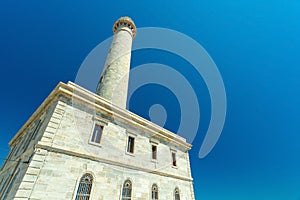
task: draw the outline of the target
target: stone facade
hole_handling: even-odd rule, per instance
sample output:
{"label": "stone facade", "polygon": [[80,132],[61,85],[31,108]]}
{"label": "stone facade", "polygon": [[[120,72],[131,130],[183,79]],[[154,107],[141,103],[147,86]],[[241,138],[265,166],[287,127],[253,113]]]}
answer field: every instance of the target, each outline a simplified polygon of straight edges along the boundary
{"label": "stone facade", "polygon": [[[114,25],[113,30],[115,34],[97,90],[97,95],[71,82],[58,84],[55,88],[9,143],[11,148],[10,152],[0,171],[0,200],[12,199],[19,200],[23,199],[42,200],[80,200],[146,200],[150,199],[177,200],[194,200],[193,185],[190,168],[188,152],[192,147],[185,139],[136,115],[125,109],[126,104],[132,40],[136,33],[135,25],[129,17],[122,17]],[[122,198],[126,196],[130,198]]]}
{"label": "stone facade", "polygon": [[[123,182],[130,179],[132,183],[132,199],[140,200],[151,199],[151,185],[156,184],[158,188],[159,199],[174,199],[174,189],[178,187],[181,200],[194,200],[193,187],[188,155],[188,150],[192,147],[184,139],[126,110],[110,104],[108,101],[70,82],[66,84],[60,83],[10,142],[11,150],[8,161],[3,165],[0,176],[1,199],[75,199],[80,179],[83,174],[90,173],[93,177],[93,182],[90,199],[115,200],[121,200]],[[99,124],[104,127],[99,145],[91,142],[91,137],[95,124]],[[133,154],[126,152],[128,143],[127,139],[129,135],[135,138],[135,149]],[[151,148],[153,144],[157,146],[157,160],[152,159]],[[176,152],[177,167],[173,166],[171,153]]]}

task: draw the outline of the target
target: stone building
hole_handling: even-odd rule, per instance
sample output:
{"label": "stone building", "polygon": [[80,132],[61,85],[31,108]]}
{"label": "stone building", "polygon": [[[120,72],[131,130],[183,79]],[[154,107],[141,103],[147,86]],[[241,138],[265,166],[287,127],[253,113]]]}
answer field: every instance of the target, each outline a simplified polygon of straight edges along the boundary
{"label": "stone building", "polygon": [[11,149],[0,171],[0,200],[12,199],[53,200],[59,199],[64,200],[144,200],[148,199],[179,200],[194,200],[194,194],[188,152],[192,146],[183,138],[125,109],[127,93],[132,41],[136,33],[136,29],[132,20],[126,16],[116,21],[113,27],[114,38],[95,94],[71,82],[66,83],[59,83],[12,139],[9,143]]}

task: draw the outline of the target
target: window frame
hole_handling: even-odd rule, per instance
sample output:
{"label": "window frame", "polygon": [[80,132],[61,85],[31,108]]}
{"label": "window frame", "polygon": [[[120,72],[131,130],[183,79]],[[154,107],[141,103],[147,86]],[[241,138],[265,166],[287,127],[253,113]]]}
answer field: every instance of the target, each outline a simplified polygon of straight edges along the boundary
{"label": "window frame", "polygon": [[[5,182],[3,182],[2,192],[1,190],[0,193],[1,198],[6,199],[7,196],[10,192],[16,179],[19,174],[20,170],[20,164],[21,160],[19,160],[15,166],[12,172],[7,178],[6,176]],[[4,180],[4,177],[3,178]]]}
{"label": "window frame", "polygon": [[[127,142],[126,153],[130,154],[134,154],[135,150],[135,137],[131,135],[128,135],[127,140]],[[131,143],[130,141],[131,138]]]}
{"label": "window frame", "polygon": [[[155,183],[153,183],[151,187],[150,199],[153,200],[159,200],[159,192],[158,185]],[[154,193],[153,188],[156,187],[157,198],[153,198],[153,191]]]}
{"label": "window frame", "polygon": [[[127,132],[126,138],[125,153],[126,154],[132,156],[136,155],[135,154],[136,148],[137,135],[131,132]],[[129,152],[128,150],[129,140],[130,137],[133,138],[134,142],[133,143],[133,152]]]}
{"label": "window frame", "polygon": [[176,152],[172,151],[171,153],[172,157],[172,167],[178,168],[176,167],[178,167],[177,163],[178,165],[177,161],[177,157]]}
{"label": "window frame", "polygon": [[[178,187],[175,187],[174,192],[174,200],[180,200],[181,199],[180,195],[180,191]],[[178,193],[178,198],[176,198],[176,196]]]}
{"label": "window frame", "polygon": [[3,199],[6,199],[7,197],[10,193],[14,186],[16,182],[17,178],[21,178],[17,176],[19,176],[19,174],[21,170],[19,166],[19,162],[17,165],[17,168],[13,175],[9,181],[6,186],[5,191],[3,194]]}
{"label": "window frame", "polygon": [[[133,185],[131,180],[130,179],[126,179],[123,183],[122,185],[121,194],[120,196],[122,197],[119,199],[124,200],[132,200],[133,198],[133,187],[132,187]],[[125,184],[129,182],[130,184],[130,188],[129,186],[130,191],[130,195],[129,197],[125,197],[123,196],[125,187]]]}
{"label": "window frame", "polygon": [[[177,150],[172,148],[170,148],[171,154],[171,164],[172,168],[173,168],[177,169],[178,167]],[[174,154],[174,158],[173,156]],[[175,166],[174,164],[175,162]]]}
{"label": "window frame", "polygon": [[[151,160],[157,162],[158,158],[158,157],[157,154],[158,156],[157,152],[158,154],[157,148],[158,150],[158,145],[152,143],[151,146]],[[152,149],[155,148],[155,150]]]}
{"label": "window frame", "polygon": [[41,118],[37,120],[36,125],[33,130],[32,134],[31,132],[32,136],[30,137],[29,144],[31,140],[35,140],[38,134],[38,133],[40,130],[43,124],[43,118],[42,120]]}
{"label": "window frame", "polygon": [[[76,200],[78,195],[78,190],[79,192],[81,182],[83,178],[87,175],[91,177],[92,179],[90,184],[91,184],[88,198],[84,198],[88,200],[89,200],[93,199],[92,196],[94,188],[93,185],[95,181],[95,177],[93,173],[89,172],[86,172],[84,173],[80,176],[76,185],[75,192],[74,190],[73,200]],[[81,197],[83,196],[79,196],[79,198]],[[85,195],[84,197],[86,197]]]}
{"label": "window frame", "polygon": [[[150,158],[152,162],[157,163],[158,161],[158,149],[159,141],[157,139],[151,138],[149,140],[151,146],[150,147],[151,149],[151,153]],[[156,159],[153,158],[153,146],[157,147],[156,148]]]}
{"label": "window frame", "polygon": [[[89,144],[94,145],[99,147],[103,147],[102,146],[101,142],[103,137],[105,126],[108,124],[98,121],[94,121],[90,134],[88,142]],[[94,133],[96,126],[99,126],[101,129],[100,137],[99,139],[99,143],[92,140],[94,135]]]}

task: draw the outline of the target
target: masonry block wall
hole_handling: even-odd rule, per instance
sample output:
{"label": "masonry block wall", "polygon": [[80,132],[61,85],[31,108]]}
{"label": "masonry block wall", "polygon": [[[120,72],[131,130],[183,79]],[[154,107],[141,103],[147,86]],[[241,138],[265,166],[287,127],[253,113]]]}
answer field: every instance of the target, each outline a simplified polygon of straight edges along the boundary
{"label": "masonry block wall", "polygon": [[[159,199],[174,199],[174,189],[178,188],[180,192],[180,198],[184,200],[194,199],[192,180],[187,150],[171,140],[163,138],[161,134],[154,134],[149,131],[150,124],[141,124],[133,123],[131,119],[122,120],[116,110],[109,114],[105,108],[107,105],[104,100],[101,109],[93,107],[84,101],[77,101],[68,95],[57,92],[56,97],[49,100],[46,106],[39,108],[37,112],[23,127],[11,143],[12,150],[9,156],[13,160],[4,164],[0,175],[1,179],[0,186],[3,192],[1,199],[75,199],[80,179],[83,174],[88,173],[92,174],[94,179],[90,199],[121,200],[122,185],[126,179],[132,181],[132,199],[142,200],[151,199],[151,185],[157,184],[159,192]],[[96,144],[90,141],[94,128],[97,124],[103,127],[100,143]],[[127,153],[128,136],[135,137],[134,153]],[[154,143],[157,147],[157,159],[153,161],[151,148]],[[172,152],[176,152],[176,167],[172,163]],[[66,85],[61,84],[68,89],[72,89],[72,83]],[[178,137],[179,141],[186,142],[183,138]],[[72,96],[77,93],[73,91]],[[23,152],[18,154],[13,152]]]}

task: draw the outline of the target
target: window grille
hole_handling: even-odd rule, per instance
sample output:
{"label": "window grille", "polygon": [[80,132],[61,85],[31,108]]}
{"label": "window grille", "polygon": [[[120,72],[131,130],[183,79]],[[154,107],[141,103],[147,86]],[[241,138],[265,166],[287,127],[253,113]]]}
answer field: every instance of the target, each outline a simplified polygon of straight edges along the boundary
{"label": "window grille", "polygon": [[80,180],[80,181],[77,192],[75,200],[88,200],[90,199],[91,187],[92,189],[93,176],[90,174],[84,174]]}
{"label": "window grille", "polygon": [[122,200],[131,200],[132,186],[131,182],[130,180],[126,180],[123,185],[122,194]]}
{"label": "window grille", "polygon": [[177,188],[175,188],[175,193],[174,191],[175,196],[175,200],[180,200],[180,196],[179,189]]}
{"label": "window grille", "polygon": [[153,184],[152,187],[152,200],[158,200],[158,188],[156,184]]}

